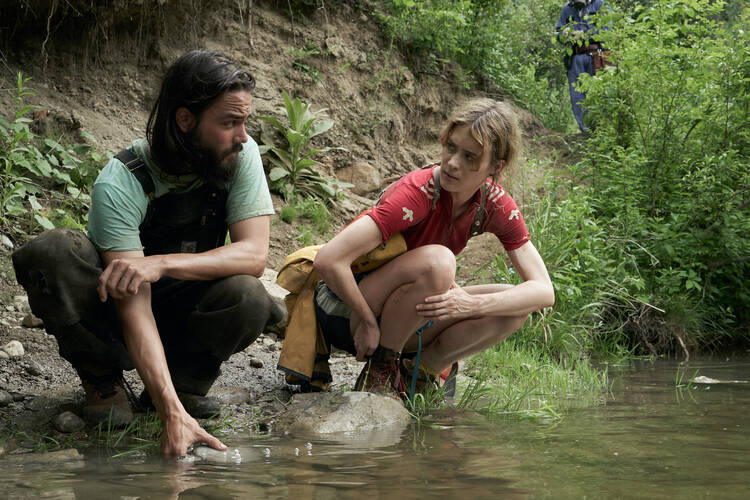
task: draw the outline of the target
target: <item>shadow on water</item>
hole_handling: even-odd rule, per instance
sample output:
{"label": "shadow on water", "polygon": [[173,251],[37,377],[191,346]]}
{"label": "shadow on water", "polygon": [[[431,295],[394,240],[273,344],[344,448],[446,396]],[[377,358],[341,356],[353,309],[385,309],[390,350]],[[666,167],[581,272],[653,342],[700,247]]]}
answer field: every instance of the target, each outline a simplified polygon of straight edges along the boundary
{"label": "shadow on water", "polygon": [[[736,360],[703,359],[682,367],[674,361],[641,362],[610,370],[613,394],[603,406],[571,410],[563,420],[554,423],[510,417],[492,418],[449,410],[437,413],[399,435],[344,436],[325,440],[304,437],[242,436],[224,437],[225,442],[238,449],[241,459],[220,463],[197,460],[176,462],[141,456],[111,459],[100,451],[87,451],[86,457],[53,463],[0,459],[0,487],[7,498],[292,498],[299,499],[456,497],[467,498],[604,498],[700,498],[704,497],[745,498],[750,487],[750,384],[730,381],[750,381],[750,358]],[[693,383],[698,375],[710,379],[712,383]]]}

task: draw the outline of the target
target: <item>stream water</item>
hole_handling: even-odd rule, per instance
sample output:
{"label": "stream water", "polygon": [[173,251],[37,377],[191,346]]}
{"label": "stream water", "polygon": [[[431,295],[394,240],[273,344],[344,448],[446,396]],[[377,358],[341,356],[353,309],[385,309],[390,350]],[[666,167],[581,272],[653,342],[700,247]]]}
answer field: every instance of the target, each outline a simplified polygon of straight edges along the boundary
{"label": "stream water", "polygon": [[154,457],[111,458],[104,453],[85,451],[85,459],[17,463],[0,457],[0,498],[202,498],[292,498],[297,499],[400,498],[750,498],[750,383],[716,383],[684,385],[695,374],[719,381],[750,381],[750,357],[700,359],[680,368],[675,361],[640,362],[610,369],[612,392],[605,405],[571,410],[560,421],[512,417],[490,417],[447,410],[434,415],[398,436],[381,433],[364,441],[349,437],[338,440],[271,437],[267,435],[224,438],[228,445],[238,449],[242,460],[230,459],[225,463],[163,461]]}

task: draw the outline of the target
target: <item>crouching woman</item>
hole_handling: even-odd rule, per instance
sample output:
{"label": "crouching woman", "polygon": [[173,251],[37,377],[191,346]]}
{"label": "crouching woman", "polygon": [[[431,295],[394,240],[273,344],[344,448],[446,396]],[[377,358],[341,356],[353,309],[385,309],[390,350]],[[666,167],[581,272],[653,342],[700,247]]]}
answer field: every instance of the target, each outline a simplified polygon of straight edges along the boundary
{"label": "crouching woman", "polygon": [[[321,278],[314,295],[318,321],[327,342],[354,355],[359,361],[369,360],[354,388],[404,397],[404,381],[415,363],[400,353],[414,353],[418,348],[416,333],[420,328],[423,348],[419,368],[420,386],[435,383],[437,375],[454,362],[499,343],[521,327],[530,313],[554,305],[553,287],[544,263],[531,241],[523,219],[514,200],[496,181],[500,173],[512,165],[519,155],[520,135],[515,115],[507,104],[489,99],[476,99],[457,109],[449,119],[440,137],[442,151],[440,164],[406,174],[386,190],[378,204],[353,221],[319,251],[313,265]],[[483,232],[493,232],[499,239],[523,282],[517,285],[491,284],[461,287],[455,283],[456,257],[465,247],[470,237]],[[402,233],[408,250],[370,273],[355,275],[350,266],[354,260],[384,242],[395,233]]]}

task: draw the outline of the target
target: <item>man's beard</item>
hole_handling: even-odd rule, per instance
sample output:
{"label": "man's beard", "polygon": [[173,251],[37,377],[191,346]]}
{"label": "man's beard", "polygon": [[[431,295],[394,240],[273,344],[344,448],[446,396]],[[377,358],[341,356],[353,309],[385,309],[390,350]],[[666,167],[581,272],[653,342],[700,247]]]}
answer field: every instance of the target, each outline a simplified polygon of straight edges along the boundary
{"label": "man's beard", "polygon": [[[194,159],[192,163],[193,171],[203,179],[208,184],[218,187],[222,187],[228,182],[233,180],[239,167],[239,153],[242,149],[242,144],[238,144],[231,148],[222,152],[218,152],[211,148],[202,144],[201,136],[196,127],[188,133],[188,138],[190,142],[190,148]],[[234,152],[234,157],[228,157]]]}

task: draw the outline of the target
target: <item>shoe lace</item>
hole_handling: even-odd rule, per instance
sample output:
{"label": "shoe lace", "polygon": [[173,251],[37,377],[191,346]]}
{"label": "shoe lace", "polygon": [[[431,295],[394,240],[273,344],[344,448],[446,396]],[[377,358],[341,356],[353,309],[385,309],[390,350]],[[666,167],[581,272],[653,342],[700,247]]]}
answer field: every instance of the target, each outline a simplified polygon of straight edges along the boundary
{"label": "shoe lace", "polygon": [[394,360],[392,361],[381,365],[374,370],[370,369],[370,375],[375,383],[377,385],[386,386],[386,387],[390,386],[400,394],[405,392],[405,386],[397,364]]}

